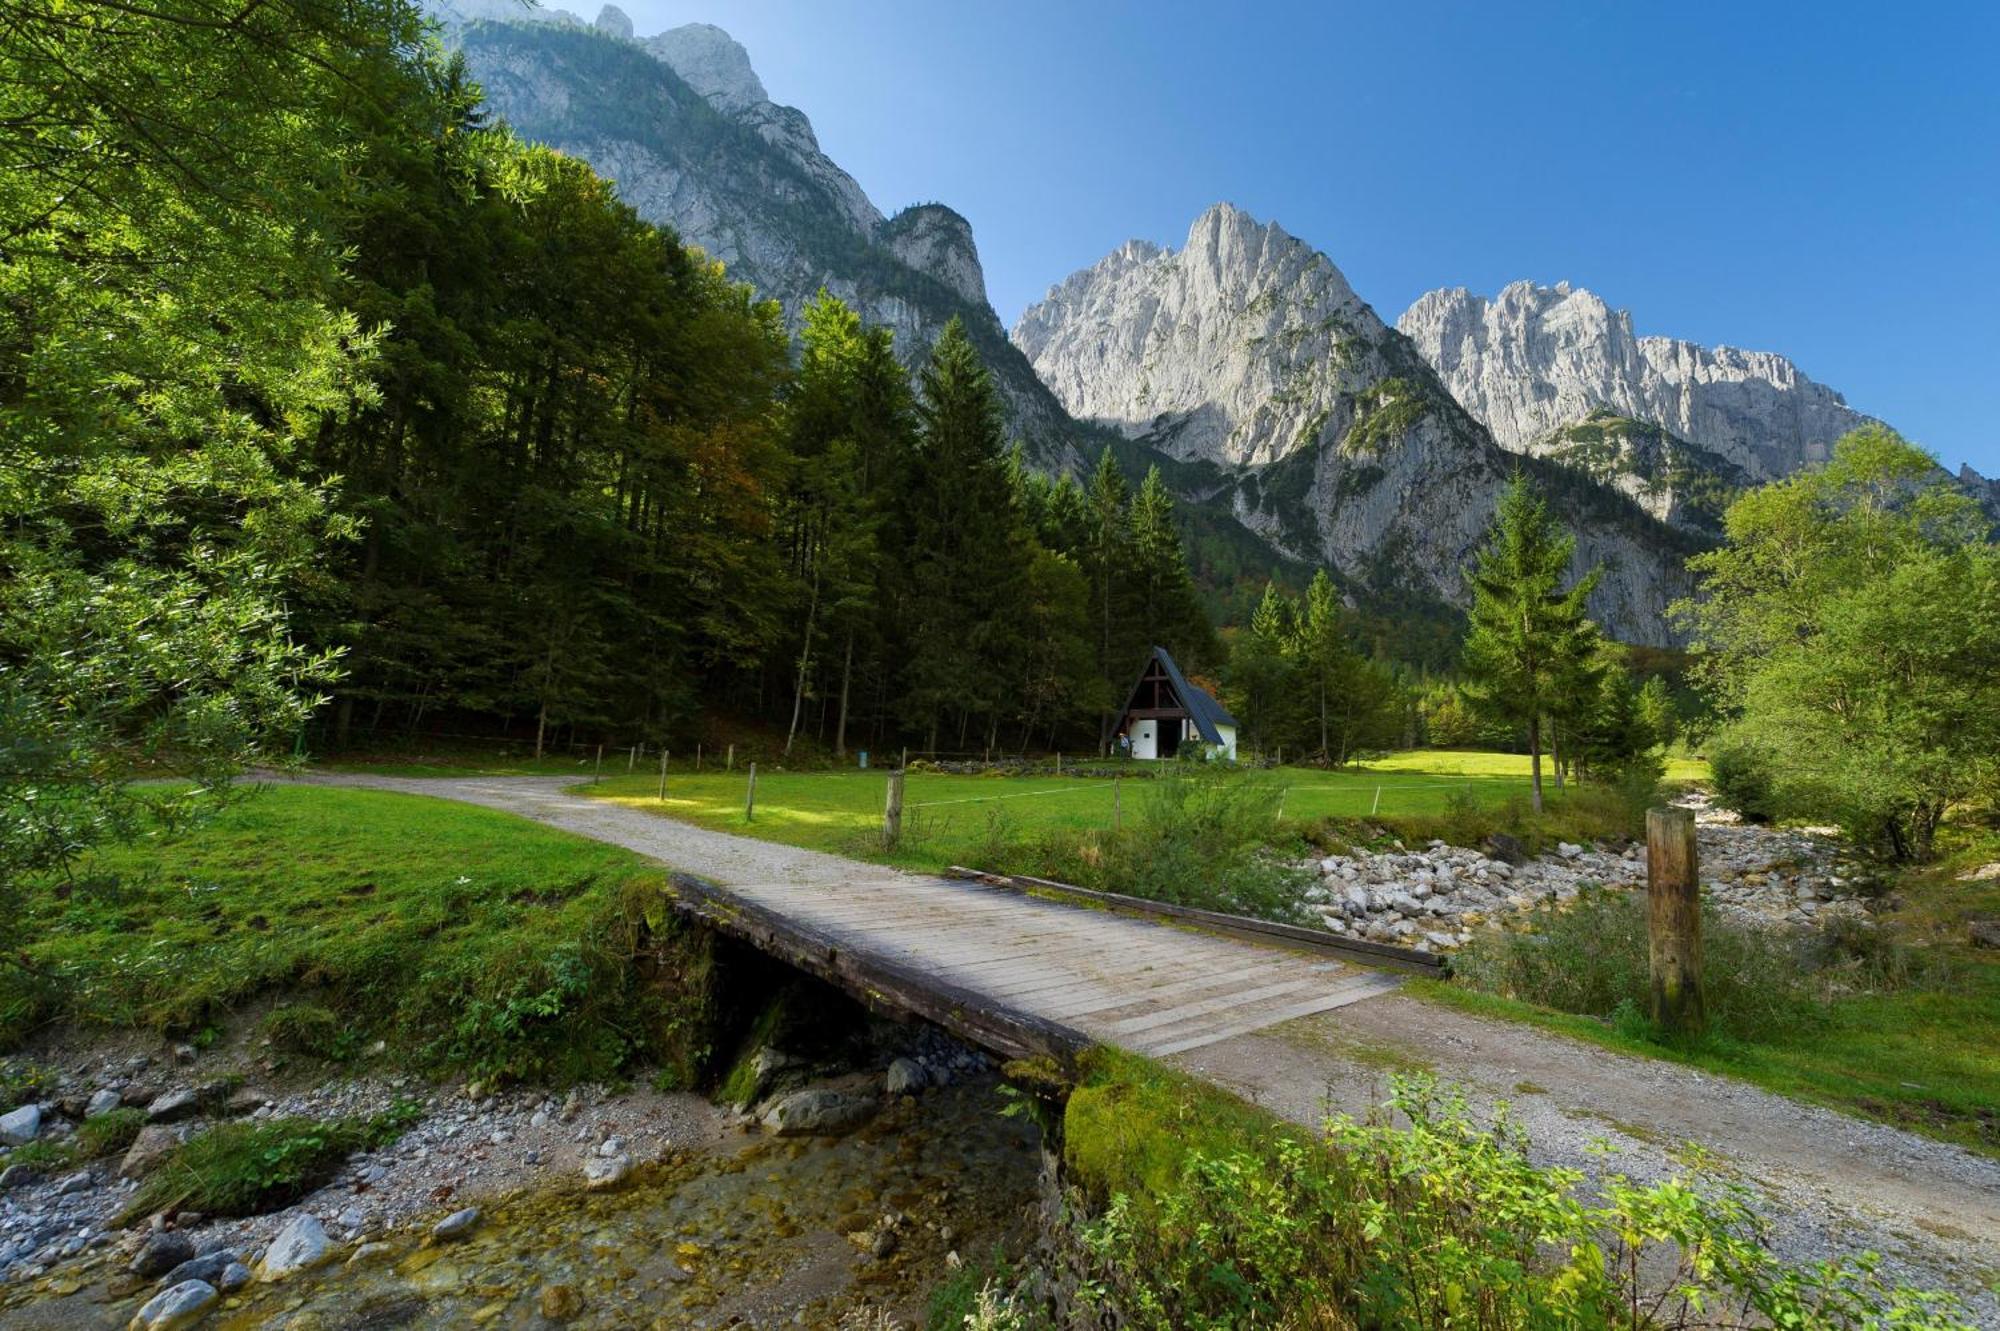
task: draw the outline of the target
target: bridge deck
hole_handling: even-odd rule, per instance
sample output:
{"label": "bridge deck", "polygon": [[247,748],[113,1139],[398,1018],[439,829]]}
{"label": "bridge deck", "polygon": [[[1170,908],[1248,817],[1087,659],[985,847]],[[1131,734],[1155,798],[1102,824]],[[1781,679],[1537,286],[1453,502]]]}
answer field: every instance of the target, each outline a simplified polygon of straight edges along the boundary
{"label": "bridge deck", "polygon": [[305,778],[314,783],[356,786],[453,799],[510,812],[630,849],[704,880],[712,916],[727,927],[728,898],[756,907],[769,926],[759,933],[789,932],[797,954],[833,971],[836,951],[880,976],[891,971],[904,992],[926,980],[992,1008],[1138,1052],[1165,1057],[1387,992],[1399,982],[1390,972],[1250,941],[1201,933],[1176,925],[1007,893],[944,877],[903,873],[855,860],[695,827],[645,811],[566,793],[567,780],[519,777],[415,778],[341,774]]}
{"label": "bridge deck", "polygon": [[727,892],[871,956],[981,997],[991,1004],[1073,1029],[1094,1039],[1148,1054],[1169,1055],[1366,998],[1396,987],[1397,977],[1381,970],[1014,894],[1002,895],[954,880],[877,870],[846,882],[727,882]]}

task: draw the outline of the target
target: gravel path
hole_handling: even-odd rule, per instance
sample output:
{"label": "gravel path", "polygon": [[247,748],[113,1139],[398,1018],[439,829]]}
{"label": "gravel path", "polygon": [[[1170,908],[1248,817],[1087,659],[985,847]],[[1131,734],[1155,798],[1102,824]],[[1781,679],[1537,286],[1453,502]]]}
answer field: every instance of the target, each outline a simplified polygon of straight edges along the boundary
{"label": "gravel path", "polygon": [[[1360,1113],[1383,1101],[1387,1072],[1422,1067],[1468,1087],[1479,1101],[1509,1100],[1545,1162],[1651,1180],[1677,1171],[1671,1156],[1682,1142],[1700,1143],[1759,1198],[1782,1256],[1804,1262],[1873,1249],[1900,1279],[1959,1292],[1979,1325],[2000,1329],[2000,1162],[1900,1130],[1822,1109],[1670,1063],[1622,1055],[1528,1027],[1465,1014],[1391,994],[1178,1055],[1172,1061],[1298,1122],[1317,1123],[1329,1108]],[[722,882],[825,884],[886,872],[876,865],[726,834],[563,792],[570,778],[407,778],[323,773],[305,781],[436,796],[499,809],[624,847]],[[1615,1148],[1607,1163],[1592,1144],[1607,1141]]]}

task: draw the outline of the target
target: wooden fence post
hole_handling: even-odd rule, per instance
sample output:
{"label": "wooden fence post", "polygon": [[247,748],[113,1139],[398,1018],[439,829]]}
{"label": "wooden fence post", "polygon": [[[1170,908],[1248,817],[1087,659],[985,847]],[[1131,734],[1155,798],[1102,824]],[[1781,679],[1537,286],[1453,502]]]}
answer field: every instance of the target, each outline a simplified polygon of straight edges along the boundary
{"label": "wooden fence post", "polygon": [[1658,806],[1647,811],[1648,913],[1651,1015],[1654,1022],[1669,1033],[1695,1035],[1705,1028],[1705,1008],[1702,987],[1702,950],[1698,861],[1695,825],[1691,810]]}
{"label": "wooden fence post", "polygon": [[698,740],[697,749],[697,755],[695,767],[695,771],[699,774],[702,769],[702,745]]}
{"label": "wooden fence post", "polygon": [[601,742],[596,748],[596,752],[594,772],[594,782],[601,782],[601,776],[603,749]]}
{"label": "wooden fence post", "polygon": [[899,769],[888,774],[882,834],[884,848],[892,850],[899,844],[902,818],[904,787],[904,772]]}
{"label": "wooden fence post", "polygon": [[728,745],[726,765],[726,771],[733,771],[734,747],[733,742]]}
{"label": "wooden fence post", "polygon": [[1114,832],[1122,830],[1122,774],[1114,775],[1113,786],[1114,790],[1113,799],[1113,820]]}
{"label": "wooden fence post", "polygon": [[745,813],[746,821],[754,821],[754,808],[756,781],[756,764],[753,760],[748,766],[748,781],[746,795],[746,809]]}
{"label": "wooden fence post", "polygon": [[661,757],[658,794],[658,799],[663,803],[666,795],[668,764],[669,752],[663,749]]}
{"label": "wooden fence post", "polygon": [[638,755],[638,746],[634,745],[628,754],[628,774],[630,774],[636,769],[636,759]]}

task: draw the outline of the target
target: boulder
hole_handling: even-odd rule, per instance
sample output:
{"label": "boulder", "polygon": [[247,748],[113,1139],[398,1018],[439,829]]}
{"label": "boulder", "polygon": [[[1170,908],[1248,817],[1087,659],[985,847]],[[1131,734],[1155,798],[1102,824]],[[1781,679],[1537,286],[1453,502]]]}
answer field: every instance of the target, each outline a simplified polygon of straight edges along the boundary
{"label": "boulder", "polygon": [[273,1238],[257,1268],[258,1277],[266,1281],[281,1281],[301,1271],[309,1270],[332,1258],[331,1243],[318,1219],[309,1213],[302,1212],[287,1222]]}
{"label": "boulder", "polygon": [[872,1118],[879,1107],[875,1098],[827,1088],[810,1088],[787,1095],[773,1103],[765,1112],[762,1119],[764,1126],[781,1136],[810,1135],[835,1135],[849,1131]]}
{"label": "boulder", "polygon": [[1973,946],[1990,949],[2000,949],[2000,919],[1973,920],[1968,927],[1969,940]]}
{"label": "boulder", "polygon": [[34,1141],[40,1134],[42,1123],[42,1112],[39,1104],[29,1103],[0,1116],[0,1145],[11,1147],[24,1146]]}
{"label": "boulder", "polygon": [[251,1271],[241,1261],[231,1261],[224,1267],[216,1283],[219,1290],[224,1294],[232,1293],[247,1286],[253,1278]]}
{"label": "boulder", "polygon": [[634,1165],[629,1155],[619,1154],[609,1157],[594,1155],[586,1160],[583,1171],[587,1191],[608,1191],[616,1188],[630,1176]]}
{"label": "boulder", "polygon": [[183,1087],[168,1091],[155,1098],[146,1108],[149,1121],[162,1124],[178,1122],[195,1114],[200,1104],[200,1094],[193,1088]]}
{"label": "boulder", "polygon": [[128,1268],[133,1274],[149,1280],[161,1277],[194,1259],[196,1255],[193,1242],[181,1231],[155,1231],[145,1239],[128,1264]]}
{"label": "boulder", "polygon": [[[220,1286],[224,1272],[236,1260],[234,1254],[225,1248],[213,1252],[193,1256],[180,1262],[162,1277],[161,1283],[168,1288],[195,1279]],[[132,1268],[137,1271],[137,1257]],[[157,1234],[154,1238],[165,1237]]]}
{"label": "boulder", "polygon": [[18,1188],[26,1187],[43,1182],[46,1176],[42,1171],[25,1164],[14,1164],[0,1170],[0,1194]]}
{"label": "boulder", "polygon": [[431,1229],[431,1238],[441,1242],[452,1242],[466,1239],[476,1230],[482,1219],[482,1212],[476,1207],[457,1211],[437,1222]]}
{"label": "boulder", "polygon": [[119,1091],[107,1088],[98,1090],[91,1095],[85,1105],[84,1118],[95,1118],[122,1107],[122,1096]]}
{"label": "boulder", "polygon": [[173,1331],[193,1325],[204,1318],[220,1297],[216,1287],[200,1280],[189,1280],[168,1288],[143,1305],[128,1323],[128,1331]]}
{"label": "boulder", "polygon": [[890,1064],[885,1077],[885,1092],[893,1096],[913,1094],[924,1088],[929,1079],[922,1065],[910,1058],[899,1057]]}
{"label": "boulder", "polygon": [[180,1146],[180,1139],[169,1127],[150,1124],[141,1128],[122,1160],[118,1172],[124,1178],[139,1178],[148,1173]]}

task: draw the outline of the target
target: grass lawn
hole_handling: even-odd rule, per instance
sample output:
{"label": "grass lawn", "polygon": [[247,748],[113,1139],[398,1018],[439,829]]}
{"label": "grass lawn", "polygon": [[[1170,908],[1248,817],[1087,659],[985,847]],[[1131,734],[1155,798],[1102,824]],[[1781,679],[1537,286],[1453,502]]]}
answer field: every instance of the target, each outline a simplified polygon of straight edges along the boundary
{"label": "grass lawn", "polygon": [[[711,828],[914,868],[977,860],[1008,843],[1050,835],[1111,829],[1114,822],[1114,781],[1101,776],[965,775],[912,771],[905,780],[904,843],[886,855],[878,845],[887,781],[883,771],[786,772],[759,767],[754,819],[745,820],[746,771],[690,770],[677,759],[669,774],[666,800],[659,799],[659,769],[629,776],[619,769],[580,792]],[[1239,780],[1266,791],[1286,824],[1303,828],[1325,818],[1429,818],[1445,814],[1458,804],[1493,810],[1527,797],[1529,764],[1525,755],[1416,750],[1338,771],[1304,768],[1244,769]],[[1116,799],[1125,821],[1146,817],[1153,764],[1123,763],[1135,778],[1118,784]],[[1563,799],[1550,786],[1547,793],[1556,806]]]}
{"label": "grass lawn", "polygon": [[47,1021],[73,1020],[199,1037],[245,1006],[278,998],[316,1011],[296,1027],[322,1031],[325,1048],[338,1054],[379,1038],[420,1066],[564,1079],[609,1074],[648,1045],[644,996],[636,994],[630,950],[644,888],[659,872],[628,852],[492,811],[425,797],[323,788],[274,787],[236,804],[207,826],[100,852],[83,867],[104,885],[28,895],[26,910],[5,929],[27,967],[0,966],[0,1053]]}

